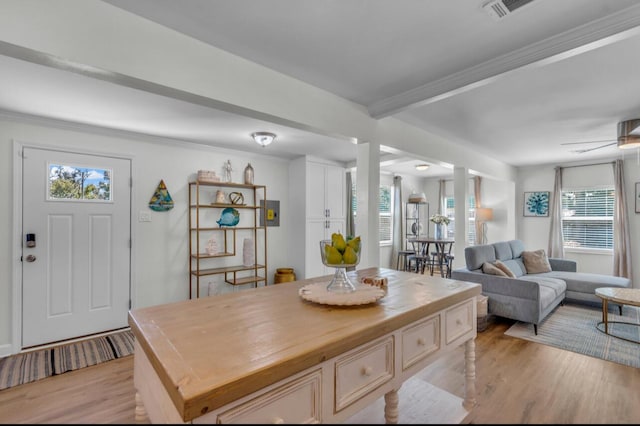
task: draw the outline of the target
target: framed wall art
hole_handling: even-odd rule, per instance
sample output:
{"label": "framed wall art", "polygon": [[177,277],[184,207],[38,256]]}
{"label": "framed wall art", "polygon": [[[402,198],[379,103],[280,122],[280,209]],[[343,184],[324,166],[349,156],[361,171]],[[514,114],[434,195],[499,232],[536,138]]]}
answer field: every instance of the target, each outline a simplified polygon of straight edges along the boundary
{"label": "framed wall art", "polygon": [[523,215],[526,217],[548,217],[549,213],[550,191],[536,191],[534,192],[524,192]]}

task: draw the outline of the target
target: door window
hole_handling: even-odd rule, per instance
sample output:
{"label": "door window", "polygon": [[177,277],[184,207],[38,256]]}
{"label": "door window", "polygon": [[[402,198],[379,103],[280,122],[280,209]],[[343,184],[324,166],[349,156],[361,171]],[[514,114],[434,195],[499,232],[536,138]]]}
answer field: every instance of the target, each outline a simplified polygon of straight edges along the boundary
{"label": "door window", "polygon": [[108,169],[104,169],[57,164],[48,164],[48,189],[47,200],[53,200],[58,201],[62,200],[85,201],[112,201],[111,186],[112,170]]}

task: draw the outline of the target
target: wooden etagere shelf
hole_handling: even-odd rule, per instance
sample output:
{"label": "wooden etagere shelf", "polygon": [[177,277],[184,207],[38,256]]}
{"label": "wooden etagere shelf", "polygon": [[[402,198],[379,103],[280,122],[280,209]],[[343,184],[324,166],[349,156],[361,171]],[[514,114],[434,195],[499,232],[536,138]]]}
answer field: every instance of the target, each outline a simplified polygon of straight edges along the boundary
{"label": "wooden etagere shelf", "polygon": [[[189,183],[189,298],[200,298],[201,277],[215,275],[224,275],[224,282],[231,285],[240,285],[266,283],[267,267],[267,243],[266,226],[259,226],[266,223],[266,209],[259,203],[266,200],[266,186],[223,182],[209,182],[195,181]],[[235,226],[218,226],[216,222],[220,217],[221,212],[229,207],[246,213],[240,215],[240,222]],[[241,193],[245,200],[240,204],[211,202],[216,199],[217,191],[227,189]],[[243,265],[242,242],[244,238],[253,238],[256,264],[248,266]],[[208,239],[216,235],[221,235],[218,239],[218,252],[210,254],[206,251],[205,246]],[[220,262],[224,262],[224,266],[219,266]]]}

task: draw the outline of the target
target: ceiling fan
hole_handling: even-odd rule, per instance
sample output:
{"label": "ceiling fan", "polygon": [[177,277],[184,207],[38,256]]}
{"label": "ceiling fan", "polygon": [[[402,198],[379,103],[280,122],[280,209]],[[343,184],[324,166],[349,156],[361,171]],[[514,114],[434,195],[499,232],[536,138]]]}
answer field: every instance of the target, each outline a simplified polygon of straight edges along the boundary
{"label": "ceiling fan", "polygon": [[640,131],[640,119],[633,119],[630,120],[619,122],[617,126],[617,139],[602,140],[575,142],[561,143],[561,145],[600,144],[599,146],[576,149],[570,152],[581,154],[617,144],[619,148],[624,149],[632,148],[640,146],[640,135],[636,134],[631,134],[631,132],[638,130]]}
{"label": "ceiling fan", "polygon": [[617,140],[599,140],[595,141],[586,141],[578,142],[562,143],[559,145],[573,145],[588,144],[603,143],[603,144],[595,147],[583,148],[571,150],[571,152],[580,154],[607,147],[612,145],[617,144]]}

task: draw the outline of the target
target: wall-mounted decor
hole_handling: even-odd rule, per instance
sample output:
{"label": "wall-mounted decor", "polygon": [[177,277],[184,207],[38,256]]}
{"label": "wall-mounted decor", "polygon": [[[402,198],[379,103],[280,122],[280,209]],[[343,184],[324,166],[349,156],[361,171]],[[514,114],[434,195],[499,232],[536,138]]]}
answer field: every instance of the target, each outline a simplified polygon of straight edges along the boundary
{"label": "wall-mounted decor", "polygon": [[168,211],[174,207],[174,203],[171,197],[163,180],[161,180],[154,193],[149,203],[150,208],[155,211]]}
{"label": "wall-mounted decor", "polygon": [[[267,200],[266,209],[266,226],[279,226],[279,200]],[[264,221],[264,217],[262,213],[260,213],[260,226],[265,226]],[[260,200],[260,210],[264,209],[264,200]]]}
{"label": "wall-mounted decor", "polygon": [[635,187],[635,211],[636,213],[640,213],[640,182],[636,182]]}
{"label": "wall-mounted decor", "polygon": [[524,192],[524,210],[523,215],[526,217],[549,217],[549,209],[550,191],[537,191],[535,192]]}

